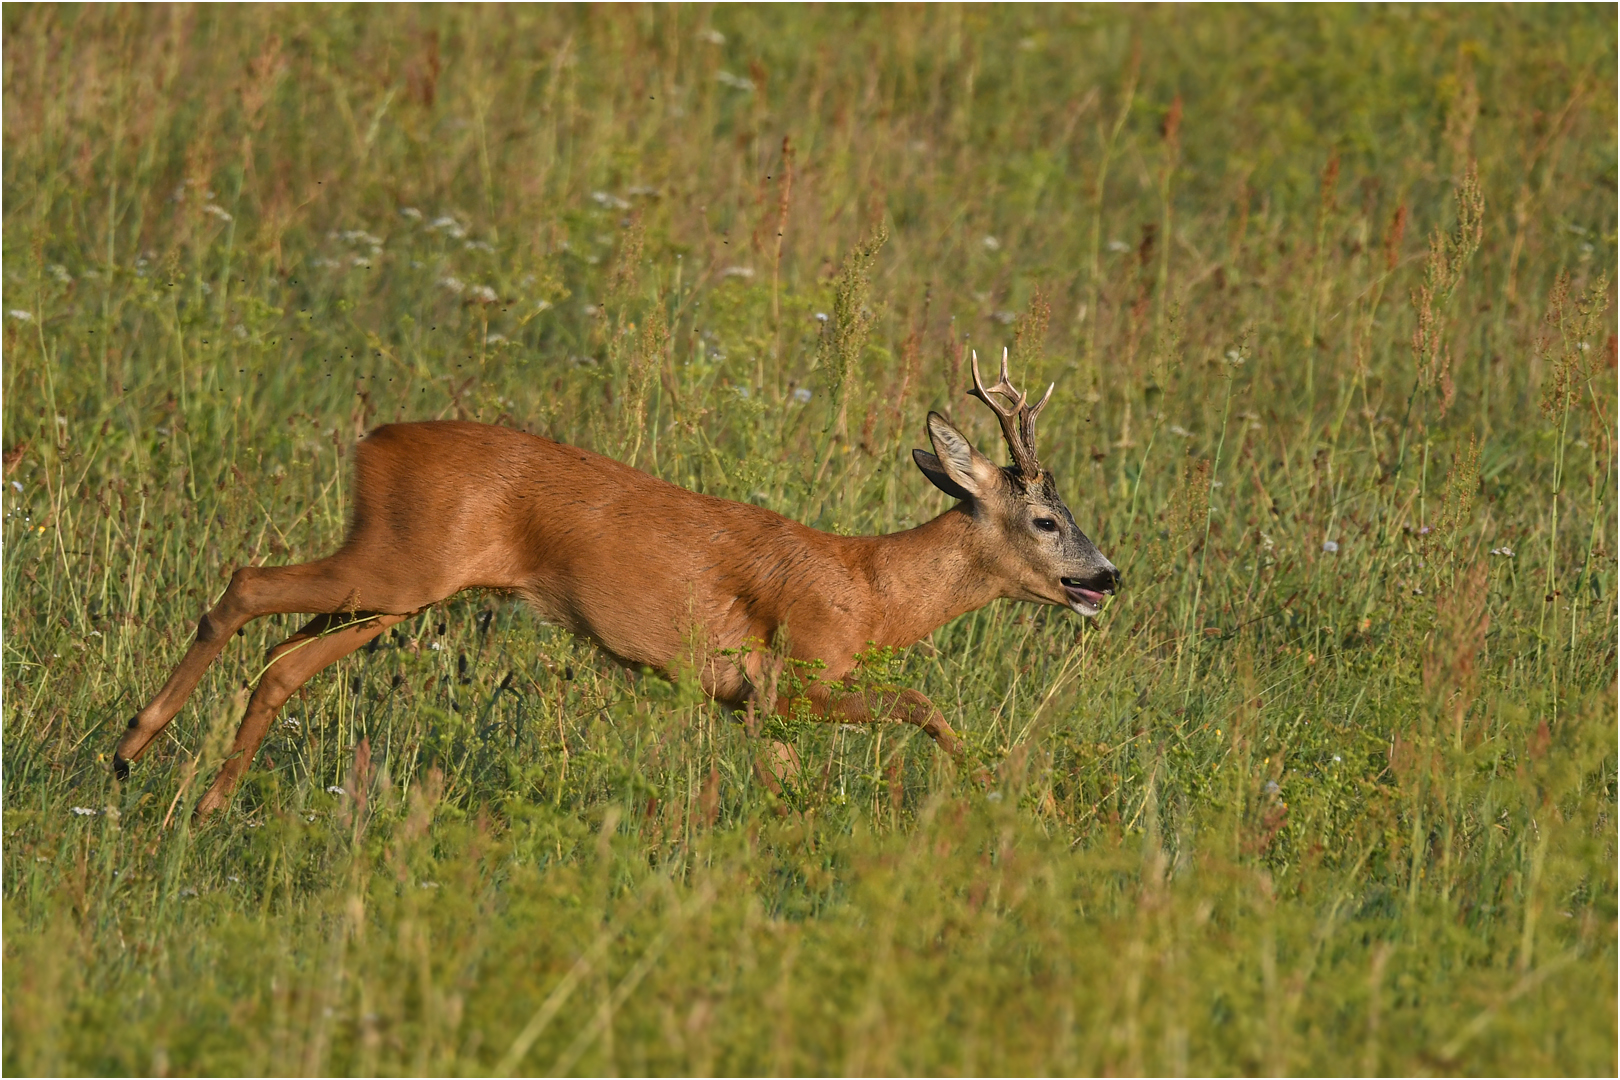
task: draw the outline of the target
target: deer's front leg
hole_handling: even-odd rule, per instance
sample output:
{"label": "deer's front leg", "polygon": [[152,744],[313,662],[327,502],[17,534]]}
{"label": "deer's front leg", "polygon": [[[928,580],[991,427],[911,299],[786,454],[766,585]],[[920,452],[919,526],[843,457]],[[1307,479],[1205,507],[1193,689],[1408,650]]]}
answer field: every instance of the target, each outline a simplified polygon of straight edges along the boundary
{"label": "deer's front leg", "polygon": [[[756,751],[754,755],[753,768],[756,777],[765,788],[773,794],[780,796],[783,792],[783,784],[797,778],[801,765],[797,751],[791,744],[771,738],[767,746]],[[750,738],[757,738],[760,733],[759,711],[755,709],[755,701],[751,698],[746,705],[744,713],[744,727]]]}
{"label": "deer's front leg", "polygon": [[837,685],[814,684],[804,693],[815,712],[831,720],[845,723],[906,722],[921,728],[947,753],[959,761],[965,752],[962,743],[941,712],[926,696],[911,688],[896,691],[856,690]]}

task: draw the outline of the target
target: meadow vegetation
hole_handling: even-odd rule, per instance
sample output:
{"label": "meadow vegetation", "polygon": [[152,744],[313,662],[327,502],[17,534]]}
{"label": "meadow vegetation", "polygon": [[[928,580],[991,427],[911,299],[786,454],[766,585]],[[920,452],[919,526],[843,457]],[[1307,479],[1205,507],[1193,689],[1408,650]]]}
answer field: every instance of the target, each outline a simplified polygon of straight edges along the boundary
{"label": "meadow vegetation", "polygon": [[[68,7],[4,7],[3,1062],[6,1073],[1614,1073],[1616,1066],[1615,10],[1610,6],[1054,8]],[[904,529],[947,507],[908,460],[934,407],[1002,457],[992,416],[965,396],[967,350],[1008,346],[1020,382],[1058,387],[1041,420],[1041,451],[1082,526],[1124,573],[1124,590],[1093,624],[1061,610],[997,603],[868,668],[939,703],[991,780],[981,787],[912,728],[782,724],[804,767],[778,797],[753,772],[757,741],[685,681],[623,671],[500,596],[464,595],[318,676],[284,711],[231,809],[198,826],[190,821],[268,648],[299,625],[295,616],[252,623],[125,785],[108,768],[123,723],[160,685],[235,566],[317,558],[341,540],[354,440],[379,422],[449,416],[507,424],[602,451],[677,483],[847,533]],[[656,567],[623,567],[624,603]]]}

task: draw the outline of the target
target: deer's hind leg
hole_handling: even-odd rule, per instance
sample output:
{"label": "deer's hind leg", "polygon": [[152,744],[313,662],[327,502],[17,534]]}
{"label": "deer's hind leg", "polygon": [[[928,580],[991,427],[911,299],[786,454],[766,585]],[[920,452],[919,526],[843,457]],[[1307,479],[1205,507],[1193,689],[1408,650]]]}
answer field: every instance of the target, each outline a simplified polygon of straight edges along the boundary
{"label": "deer's hind leg", "polygon": [[127,778],[129,764],[138,759],[184,705],[210,664],[216,659],[232,635],[252,620],[265,615],[291,613],[326,614],[363,610],[407,614],[444,598],[440,595],[413,595],[409,590],[391,587],[379,590],[376,572],[368,572],[363,560],[342,553],[307,564],[277,567],[245,567],[237,570],[219,602],[199,619],[196,638],[159,693],[129,721],[128,726],[115,751],[113,766],[120,779]]}
{"label": "deer's hind leg", "polygon": [[197,805],[195,815],[203,818],[228,804],[232,793],[250,764],[278,711],[293,693],[319,671],[362,646],[408,616],[403,614],[354,616],[320,615],[269,652],[265,671],[252,694],[231,751],[210,788]]}

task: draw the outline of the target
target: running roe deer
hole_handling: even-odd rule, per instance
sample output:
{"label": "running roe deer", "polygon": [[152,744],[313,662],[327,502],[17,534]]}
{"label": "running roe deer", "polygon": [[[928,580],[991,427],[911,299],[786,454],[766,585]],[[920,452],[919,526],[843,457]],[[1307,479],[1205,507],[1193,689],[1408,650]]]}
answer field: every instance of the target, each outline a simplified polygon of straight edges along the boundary
{"label": "running roe deer", "polygon": [[991,462],[942,416],[930,411],[926,425],[935,452],[912,451],[916,464],[935,486],[961,501],[926,524],[888,536],[846,537],[821,532],[765,509],[687,491],[601,455],[515,430],[467,422],[417,422],[378,427],[357,445],[353,519],[345,543],[333,556],[300,565],[239,568],[216,606],[201,616],[195,641],[155,698],[131,719],[113,758],[120,779],[183,705],[210,663],[246,622],[268,614],[305,613],[317,616],[270,652],[228,757],[196,811],[204,816],[226,805],[281,706],[307,679],[400,621],[466,589],[482,587],[520,595],[547,619],[593,641],[617,661],[669,673],[696,639],[711,653],[698,672],[705,692],[725,705],[788,712],[775,690],[784,657],[825,664],[816,680],[797,691],[817,715],[844,722],[901,721],[921,726],[948,753],[960,757],[961,743],[939,710],[919,691],[863,691],[849,682],[857,653],[868,645],[908,647],[951,619],[1002,597],[1066,607],[1092,618],[1119,581],[1118,571],[1081,532],[1035,452],[1035,423],[1053,388],[1033,406],[1009,381],[1005,351],[998,383],[986,387],[973,357],[973,394],[995,412],[1014,463],[1004,469]]}

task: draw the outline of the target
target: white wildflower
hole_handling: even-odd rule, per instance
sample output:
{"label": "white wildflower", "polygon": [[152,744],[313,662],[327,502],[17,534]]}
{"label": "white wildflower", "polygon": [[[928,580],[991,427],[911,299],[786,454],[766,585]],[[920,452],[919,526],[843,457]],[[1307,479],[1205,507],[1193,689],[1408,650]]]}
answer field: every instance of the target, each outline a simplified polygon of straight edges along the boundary
{"label": "white wildflower", "polygon": [[66,267],[61,264],[51,264],[47,271],[59,282],[65,284],[71,283],[73,279]]}
{"label": "white wildflower", "polygon": [[621,210],[628,209],[631,204],[626,200],[608,192],[598,190],[591,193],[592,200],[602,207]]}
{"label": "white wildflower", "polygon": [[1112,239],[1107,242],[1107,247],[1110,252],[1119,253],[1129,252],[1130,245],[1118,239]]}
{"label": "white wildflower", "polygon": [[738,277],[746,279],[751,279],[754,275],[755,271],[750,267],[738,265],[727,267],[720,273],[723,279],[727,278]]}
{"label": "white wildflower", "polygon": [[999,239],[992,235],[987,235],[982,238],[981,244],[990,252],[999,251],[1002,245]]}
{"label": "white wildflower", "polygon": [[79,806],[73,806],[70,811],[77,816],[93,816],[97,815],[98,811],[92,808]]}
{"label": "white wildflower", "polygon": [[8,314],[13,318],[22,322],[29,322],[33,320],[33,314],[27,310],[17,309],[11,309]]}
{"label": "white wildflower", "polygon": [[1494,548],[1490,551],[1491,555],[1500,557],[1513,558],[1515,553],[1511,547],[1505,546]]}
{"label": "white wildflower", "polygon": [[453,276],[448,276],[440,280],[439,284],[451,292],[459,294],[465,290],[466,286],[461,280]]}
{"label": "white wildflower", "polygon": [[477,285],[469,288],[468,293],[473,300],[484,303],[495,303],[500,298],[494,289],[485,285]]}
{"label": "white wildflower", "polygon": [[413,221],[420,221],[424,218],[421,211],[413,207],[403,207],[400,211],[401,216]]}
{"label": "white wildflower", "polygon": [[1339,552],[1339,545],[1336,541],[1330,540],[1324,540],[1322,546],[1323,552],[1332,554]]}
{"label": "white wildflower", "polygon": [[747,93],[752,92],[755,88],[754,83],[747,78],[735,75],[722,69],[716,72],[716,81],[731,88]]}
{"label": "white wildflower", "polygon": [[717,30],[712,28],[705,28],[697,33],[697,38],[710,44],[718,46],[722,45],[726,42],[726,38],[724,34]]}
{"label": "white wildflower", "polygon": [[229,222],[233,220],[233,216],[222,207],[214,203],[208,203],[203,206],[203,211],[212,215],[224,222]]}
{"label": "white wildflower", "polygon": [[327,793],[337,795],[346,795],[347,793],[343,787],[335,785],[329,785],[326,789]]}
{"label": "white wildflower", "polygon": [[466,229],[453,217],[446,215],[435,219],[428,227],[434,230],[442,230],[453,239],[463,239],[466,234]]}
{"label": "white wildflower", "polygon": [[800,403],[808,403],[813,397],[811,389],[805,387],[801,387],[794,390],[792,395],[794,400]]}

